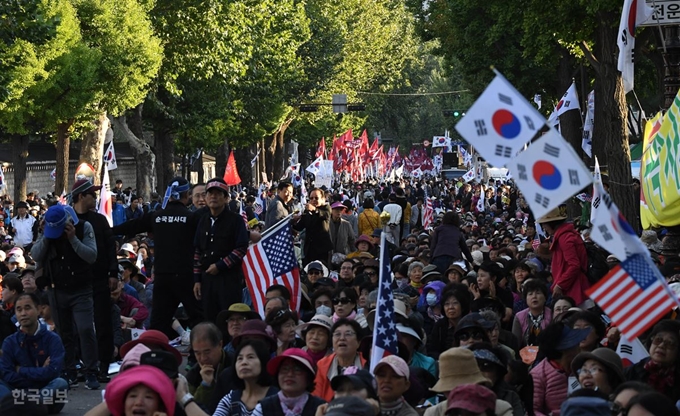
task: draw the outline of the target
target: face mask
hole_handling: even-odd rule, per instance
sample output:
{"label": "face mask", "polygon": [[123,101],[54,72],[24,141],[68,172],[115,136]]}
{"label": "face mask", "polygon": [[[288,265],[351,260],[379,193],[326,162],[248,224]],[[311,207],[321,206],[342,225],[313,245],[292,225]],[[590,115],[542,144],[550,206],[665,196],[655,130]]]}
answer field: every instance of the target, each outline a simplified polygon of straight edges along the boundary
{"label": "face mask", "polygon": [[401,278],[403,279],[399,279],[399,286],[402,287],[408,286],[410,283],[410,279],[408,278]]}
{"label": "face mask", "polygon": [[437,295],[433,293],[428,293],[426,296],[426,301],[429,306],[433,306],[436,305],[437,301]]}
{"label": "face mask", "polygon": [[329,317],[332,316],[332,309],[328,306],[324,305],[320,305],[317,309],[316,307],[316,314],[320,315],[324,315]]}

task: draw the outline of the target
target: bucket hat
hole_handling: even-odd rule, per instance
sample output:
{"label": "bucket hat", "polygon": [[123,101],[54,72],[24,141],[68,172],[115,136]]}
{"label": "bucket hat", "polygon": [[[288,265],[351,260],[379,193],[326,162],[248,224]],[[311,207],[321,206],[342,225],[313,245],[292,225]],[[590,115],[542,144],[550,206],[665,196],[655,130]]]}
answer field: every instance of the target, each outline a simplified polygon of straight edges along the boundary
{"label": "bucket hat", "polygon": [[616,352],[608,348],[598,348],[590,352],[582,352],[577,355],[572,362],[571,366],[573,374],[577,374],[577,370],[579,370],[587,360],[592,360],[596,361],[605,367],[606,367],[608,374],[614,375],[617,379],[617,383],[624,381],[623,366],[621,358]]}
{"label": "bucket hat", "polygon": [[490,381],[484,377],[479,368],[475,359],[473,352],[466,348],[454,347],[445,351],[440,355],[439,360],[440,378],[431,390],[440,393],[447,393],[459,386],[467,384],[482,384],[490,387]]}

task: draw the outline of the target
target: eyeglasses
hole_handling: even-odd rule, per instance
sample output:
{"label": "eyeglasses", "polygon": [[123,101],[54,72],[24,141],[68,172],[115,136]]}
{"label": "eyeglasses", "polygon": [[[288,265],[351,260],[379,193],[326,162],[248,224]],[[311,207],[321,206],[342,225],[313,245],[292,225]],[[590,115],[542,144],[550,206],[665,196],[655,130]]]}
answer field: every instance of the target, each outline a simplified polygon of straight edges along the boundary
{"label": "eyeglasses", "polygon": [[476,340],[482,340],[483,336],[481,332],[477,331],[469,331],[471,332],[466,332],[462,333],[457,336],[458,340],[461,341],[465,342],[471,339]]}
{"label": "eyeglasses", "polygon": [[659,346],[663,344],[670,348],[675,348],[677,345],[677,341],[669,338],[664,338],[664,337],[660,335],[656,335],[652,340],[652,344],[656,346]]}
{"label": "eyeglasses", "polygon": [[309,275],[316,274],[321,274],[321,271],[317,270],[310,270],[306,273]]}
{"label": "eyeglasses", "polygon": [[365,275],[370,276],[375,276],[378,274],[375,272],[369,271],[371,272],[365,272]]}
{"label": "eyeglasses", "polygon": [[334,298],[333,300],[333,304],[337,305],[338,304],[346,304],[353,303],[353,302],[350,298],[346,297],[341,297],[343,298]]}
{"label": "eyeglasses", "polygon": [[629,409],[616,402],[612,402],[610,406],[612,416],[618,416],[622,415],[623,416],[627,416],[628,412]]}
{"label": "eyeglasses", "polygon": [[333,338],[339,339],[343,338],[345,339],[350,338],[356,335],[356,332],[352,331],[347,331],[345,332],[335,332],[332,334]]}
{"label": "eyeglasses", "polygon": [[586,374],[590,374],[588,375],[594,376],[599,373],[604,373],[604,369],[603,369],[599,367],[595,367],[587,368],[583,367],[577,370],[577,375]]}
{"label": "eyeglasses", "polygon": [[285,374],[290,373],[297,375],[303,374],[305,370],[303,366],[292,364],[294,365],[282,365],[279,369],[279,373]]}

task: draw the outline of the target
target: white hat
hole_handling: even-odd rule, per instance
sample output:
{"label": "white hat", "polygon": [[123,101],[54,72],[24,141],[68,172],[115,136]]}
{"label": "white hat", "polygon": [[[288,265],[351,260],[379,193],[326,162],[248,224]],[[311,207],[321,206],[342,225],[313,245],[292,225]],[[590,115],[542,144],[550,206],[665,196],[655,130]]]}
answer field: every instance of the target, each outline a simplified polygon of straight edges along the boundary
{"label": "white hat", "polygon": [[131,254],[135,255],[134,247],[129,243],[125,243],[121,246],[120,250],[123,251],[125,251]]}
{"label": "white hat", "polygon": [[474,265],[480,266],[482,264],[483,260],[483,253],[480,251],[476,250],[471,253],[473,260]]}

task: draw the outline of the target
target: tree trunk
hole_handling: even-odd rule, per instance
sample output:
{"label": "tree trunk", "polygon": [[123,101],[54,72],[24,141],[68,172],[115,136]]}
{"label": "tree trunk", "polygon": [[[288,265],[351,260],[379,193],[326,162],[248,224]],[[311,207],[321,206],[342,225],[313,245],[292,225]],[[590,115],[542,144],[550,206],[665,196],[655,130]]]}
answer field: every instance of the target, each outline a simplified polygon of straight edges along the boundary
{"label": "tree trunk", "polygon": [[242,182],[240,183],[244,186],[253,184],[253,168],[250,162],[255,156],[255,152],[254,145],[253,145],[240,149],[234,149],[235,158],[238,172]]}
{"label": "tree trunk", "polygon": [[268,180],[272,183],[279,178],[274,178],[273,171],[276,148],[276,136],[277,132],[274,132],[271,136],[266,138],[265,142],[264,153],[264,161],[263,172],[265,172]]}
{"label": "tree trunk", "polygon": [[273,159],[272,174],[273,176],[272,181],[278,181],[283,175],[286,167],[285,164],[287,160],[284,147],[284,138],[285,132],[292,122],[292,119],[288,119],[282,123],[278,129],[274,134],[274,139],[270,147],[273,148]]}
{"label": "tree trunk", "polygon": [[93,166],[95,174],[95,185],[99,185],[101,176],[99,173],[101,171],[102,167],[104,148],[107,133],[111,125],[106,113],[105,111],[99,115],[98,119],[94,121],[94,130],[86,133],[83,138],[80,152],[79,163],[88,163]]}
{"label": "tree trunk", "polygon": [[129,142],[136,161],[136,186],[138,194],[146,197],[150,196],[153,189],[155,162],[155,156],[149,145],[145,141],[134,134],[127,125],[125,116],[108,117],[114,129],[114,135]]}
{"label": "tree trunk", "polygon": [[56,151],[56,169],[55,192],[56,195],[60,195],[68,189],[68,178],[71,128],[74,121],[68,121],[57,126]]}
{"label": "tree trunk", "polygon": [[223,178],[226,169],[226,165],[228,158],[230,150],[229,143],[229,139],[225,138],[223,143],[218,147],[216,157],[215,155],[216,160],[216,164],[215,175],[219,178]]}
{"label": "tree trunk", "polygon": [[631,174],[630,157],[626,124],[627,114],[627,107],[622,78],[617,69],[617,51],[616,44],[617,28],[615,23],[619,18],[612,13],[602,13],[597,30],[597,57],[599,61],[595,86],[595,119],[593,149],[601,166],[606,165],[609,178],[609,193],[621,212],[628,222],[634,229],[638,228],[639,203],[634,194]]}
{"label": "tree trunk", "polygon": [[140,139],[144,139],[143,126],[143,117],[142,119],[143,111],[143,103],[141,103],[134,108],[130,110],[128,116],[126,120],[128,126],[130,130],[136,137]]}
{"label": "tree trunk", "polygon": [[27,176],[26,163],[29,153],[28,154],[29,136],[27,135],[12,135],[12,146],[13,152],[12,157],[12,161],[14,172],[14,184],[13,195],[15,203],[19,201],[25,200],[27,192]]}
{"label": "tree trunk", "polygon": [[161,188],[165,187],[175,175],[174,152],[174,140],[172,136],[162,124],[154,129],[154,145],[157,162],[157,174],[158,182],[157,186],[159,194]]}
{"label": "tree trunk", "polygon": [[[559,117],[561,134],[577,153],[582,158],[581,142],[582,138],[582,121],[580,111],[567,111]],[[574,63],[568,51],[562,48],[558,69],[558,80],[557,91],[567,91],[570,87],[573,81]],[[575,198],[569,198],[566,203],[570,217],[579,217],[581,214],[581,206]]]}

